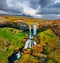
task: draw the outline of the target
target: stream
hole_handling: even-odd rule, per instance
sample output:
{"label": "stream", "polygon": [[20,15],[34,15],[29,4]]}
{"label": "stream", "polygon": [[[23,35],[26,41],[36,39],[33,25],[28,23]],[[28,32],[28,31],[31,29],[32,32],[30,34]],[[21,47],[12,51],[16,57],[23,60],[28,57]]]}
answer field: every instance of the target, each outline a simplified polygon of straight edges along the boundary
{"label": "stream", "polygon": [[12,55],[8,57],[8,63],[15,63],[13,62],[21,57],[22,48],[18,50],[13,53],[12,54]]}
{"label": "stream", "polygon": [[33,25],[33,35],[32,32],[32,28],[30,24],[29,26],[29,30],[30,34],[29,32],[29,37],[27,41],[26,40],[24,48],[22,48],[18,50],[13,53],[12,54],[12,55],[8,57],[8,63],[14,63],[14,61],[20,58],[21,58],[22,49],[25,49],[30,48],[35,45],[37,44],[34,40],[33,42],[33,38],[36,36],[37,32],[37,27],[35,22]]}

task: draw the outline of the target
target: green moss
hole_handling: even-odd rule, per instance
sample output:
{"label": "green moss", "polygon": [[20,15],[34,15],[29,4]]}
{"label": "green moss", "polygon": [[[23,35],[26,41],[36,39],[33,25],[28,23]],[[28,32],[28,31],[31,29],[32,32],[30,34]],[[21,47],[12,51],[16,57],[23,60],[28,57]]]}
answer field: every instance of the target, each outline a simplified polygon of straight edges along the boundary
{"label": "green moss", "polygon": [[59,40],[59,37],[55,35],[51,29],[47,29],[46,31],[41,32],[38,34],[40,38],[40,42],[42,42],[47,43],[45,42],[52,43],[54,41]]}
{"label": "green moss", "polygon": [[[60,50],[59,52],[60,48],[60,44],[59,46],[60,42],[60,40],[58,36],[56,34],[55,35],[51,29],[48,29],[44,31],[39,33],[38,35],[40,40],[40,42],[44,44],[45,43],[46,44],[43,50],[44,53],[42,54],[46,54],[46,55],[51,57],[48,57],[52,59],[50,61],[50,59],[46,62],[49,63],[55,63],[55,62],[59,63],[60,61],[59,62],[60,54]],[[58,52],[57,53],[57,51],[58,51]]]}
{"label": "green moss", "polygon": [[45,62],[48,63],[55,63],[53,60],[49,59]]}
{"label": "green moss", "polygon": [[23,55],[20,60],[21,63],[38,63],[39,62],[36,58],[31,55],[27,54],[23,54]]}
{"label": "green moss", "polygon": [[[12,28],[0,28],[0,63],[2,63],[2,61],[6,61],[11,54],[12,54],[14,49],[18,48],[22,48],[24,44],[22,42],[23,40],[26,36],[27,35],[23,32],[19,30]],[[10,45],[9,46],[9,44],[10,44]],[[8,45],[8,46],[7,47],[7,45]]]}

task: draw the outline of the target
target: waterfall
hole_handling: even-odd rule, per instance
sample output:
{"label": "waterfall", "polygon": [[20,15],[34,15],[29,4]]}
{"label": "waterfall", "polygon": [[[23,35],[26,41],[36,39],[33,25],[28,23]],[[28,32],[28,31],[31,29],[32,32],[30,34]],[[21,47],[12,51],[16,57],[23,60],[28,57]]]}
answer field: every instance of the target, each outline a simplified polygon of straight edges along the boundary
{"label": "waterfall", "polygon": [[[37,44],[33,39],[34,37],[32,35],[32,28],[30,24],[29,26],[29,38],[25,43],[24,49],[31,48],[33,48],[31,47]],[[21,50],[18,50],[18,52],[11,54],[13,55],[9,57],[8,60],[9,63],[14,63],[15,60],[21,58]],[[37,24],[35,22],[33,25],[33,35],[36,35],[37,33]]]}
{"label": "waterfall", "polygon": [[37,32],[37,24],[35,22],[33,25],[33,35],[36,36]]}
{"label": "waterfall", "polygon": [[[36,42],[31,39],[35,38],[32,36],[32,28],[30,24],[29,26],[29,38],[25,43],[24,49],[29,48],[30,48],[35,45],[36,45]],[[36,36],[37,32],[37,24],[35,22],[33,25],[33,35]]]}
{"label": "waterfall", "polygon": [[16,56],[18,60],[21,56],[21,52],[19,51],[16,55]]}
{"label": "waterfall", "polygon": [[14,61],[20,58],[21,58],[21,51],[16,52],[12,53],[12,55],[8,57],[8,63],[14,63]]}
{"label": "waterfall", "polygon": [[29,39],[25,42],[25,46],[24,49],[29,48],[33,47],[32,46],[36,45],[36,42],[30,39]]}
{"label": "waterfall", "polygon": [[29,39],[25,42],[25,46],[24,49],[29,48],[31,48],[31,40]]}
{"label": "waterfall", "polygon": [[32,29],[30,24],[29,26],[29,38],[33,37],[32,36],[32,31],[31,33]]}

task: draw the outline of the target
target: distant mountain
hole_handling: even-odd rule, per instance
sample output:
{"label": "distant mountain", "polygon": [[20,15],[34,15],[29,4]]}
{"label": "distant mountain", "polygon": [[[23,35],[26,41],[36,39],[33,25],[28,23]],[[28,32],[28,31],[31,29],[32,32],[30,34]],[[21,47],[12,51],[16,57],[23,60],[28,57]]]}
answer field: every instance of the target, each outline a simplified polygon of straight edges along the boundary
{"label": "distant mountain", "polygon": [[23,16],[34,18],[33,16],[25,14],[20,15]]}
{"label": "distant mountain", "polygon": [[35,18],[33,16],[25,14],[18,15],[14,15],[4,14],[0,14],[0,16],[21,16],[26,17]]}

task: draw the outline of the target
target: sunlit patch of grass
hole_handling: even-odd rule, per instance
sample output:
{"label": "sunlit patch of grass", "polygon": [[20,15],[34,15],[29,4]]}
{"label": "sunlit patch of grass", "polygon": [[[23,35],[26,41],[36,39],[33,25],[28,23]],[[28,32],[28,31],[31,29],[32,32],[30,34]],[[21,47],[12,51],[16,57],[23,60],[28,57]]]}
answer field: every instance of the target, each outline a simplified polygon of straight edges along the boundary
{"label": "sunlit patch of grass", "polygon": [[13,53],[13,50],[17,49],[18,47],[18,49],[23,47],[24,44],[22,42],[25,40],[23,39],[29,35],[26,34],[22,31],[18,30],[14,28],[0,28],[0,44],[1,42],[0,47],[0,63],[5,60],[7,60],[9,56]]}
{"label": "sunlit patch of grass", "polygon": [[[0,37],[2,37],[8,39],[16,46],[18,45],[19,47],[19,44],[21,48],[22,47],[22,43],[21,43],[26,34],[22,32],[20,32],[20,31],[13,28],[14,29],[4,28],[5,29],[1,28],[0,31]],[[11,32],[11,30],[12,30],[12,31]]]}
{"label": "sunlit patch of grass", "polygon": [[20,62],[21,63],[38,63],[39,62],[38,59],[37,59],[34,57],[28,54],[25,54],[21,57]]}
{"label": "sunlit patch of grass", "polygon": [[60,55],[60,44],[59,46],[60,42],[59,36],[58,36],[50,29],[48,29],[44,31],[39,33],[38,35],[41,43],[45,43],[47,45],[43,48],[45,48],[44,51],[44,55],[45,53],[48,57],[46,63],[56,63],[54,62],[60,63],[60,59],[59,61]]}
{"label": "sunlit patch of grass", "polygon": [[45,44],[45,42],[52,43],[53,41],[56,42],[54,41],[59,41],[59,37],[55,35],[51,29],[47,29],[46,31],[42,32],[41,31],[38,35],[40,38],[40,42],[44,42]]}

